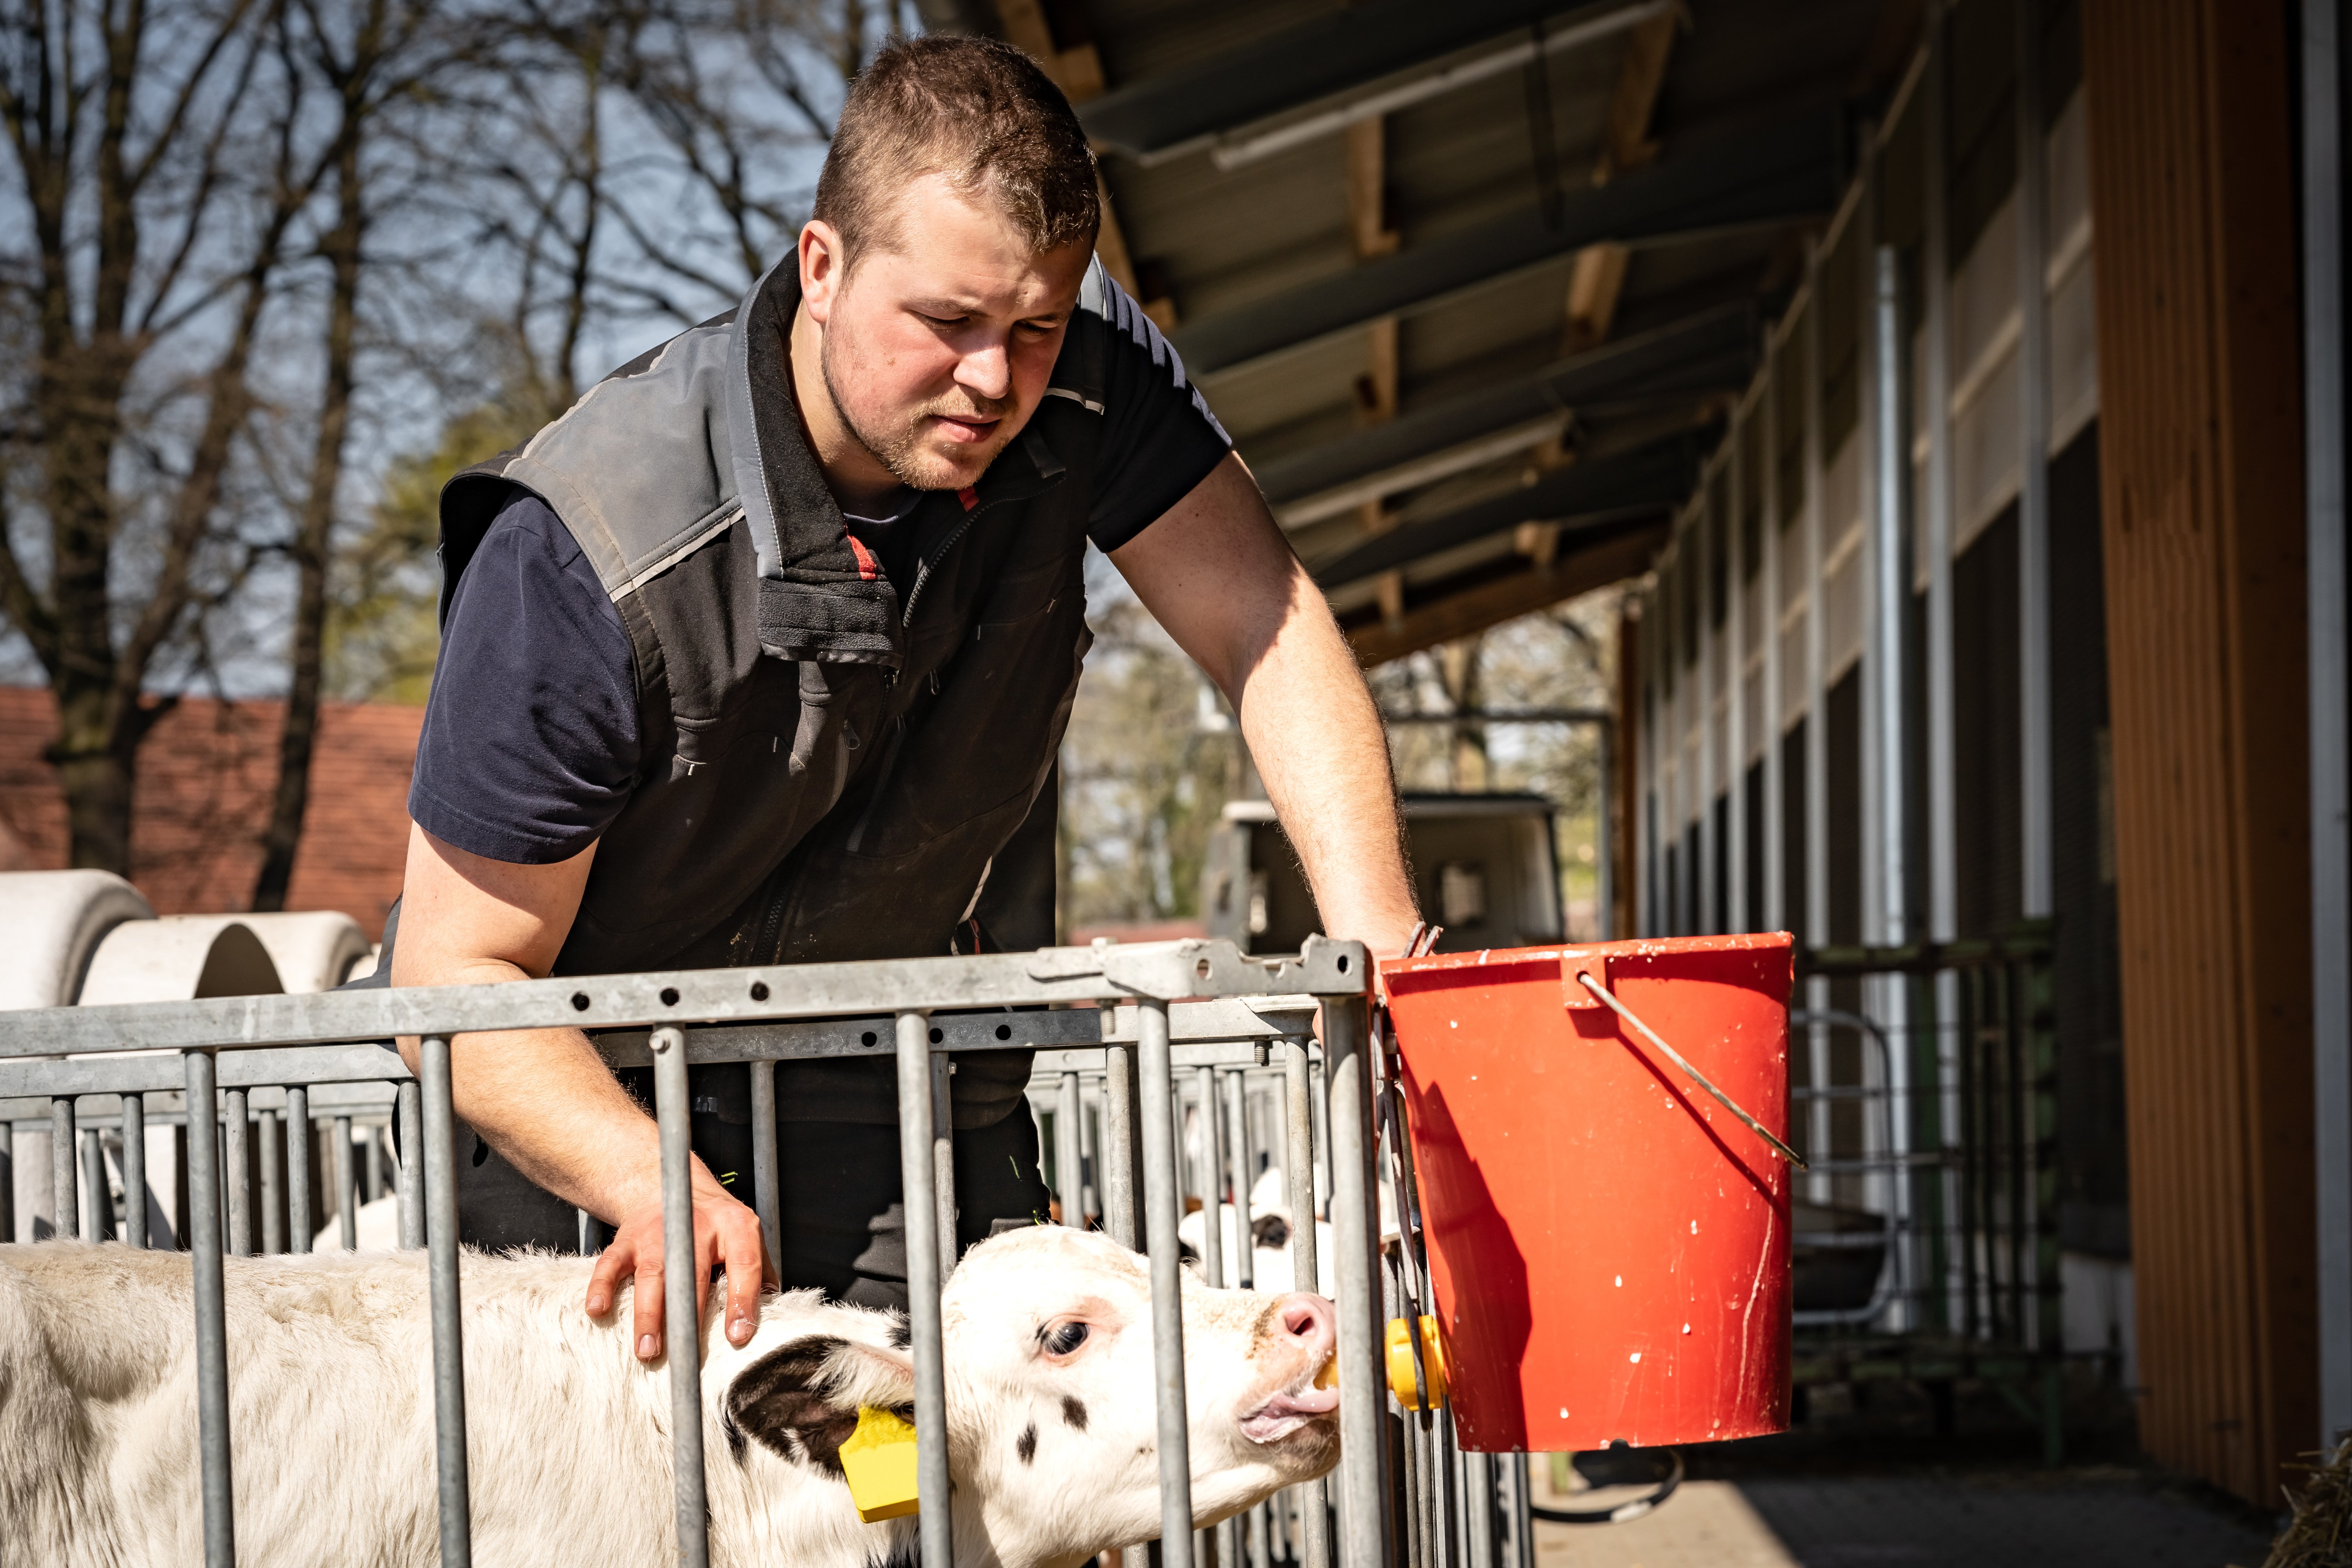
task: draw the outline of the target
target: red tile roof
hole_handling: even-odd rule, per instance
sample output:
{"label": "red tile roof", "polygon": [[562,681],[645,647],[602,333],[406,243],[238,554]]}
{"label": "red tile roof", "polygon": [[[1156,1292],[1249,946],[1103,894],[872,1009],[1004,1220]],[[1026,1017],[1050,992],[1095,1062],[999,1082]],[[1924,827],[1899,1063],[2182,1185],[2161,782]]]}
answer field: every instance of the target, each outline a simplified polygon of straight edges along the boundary
{"label": "red tile roof", "polygon": [[[160,913],[232,912],[248,909],[276,779],[282,703],[186,698],[155,725],[140,749],[134,803],[131,878]],[[401,888],[409,822],[404,807],[423,708],[404,705],[331,703],[324,706],[306,820],[287,900],[289,910],[339,910],[351,914],[375,941],[386,911]],[[46,688],[0,688],[0,869],[55,868],[67,865],[66,804],[44,752],[56,737],[55,700]]]}

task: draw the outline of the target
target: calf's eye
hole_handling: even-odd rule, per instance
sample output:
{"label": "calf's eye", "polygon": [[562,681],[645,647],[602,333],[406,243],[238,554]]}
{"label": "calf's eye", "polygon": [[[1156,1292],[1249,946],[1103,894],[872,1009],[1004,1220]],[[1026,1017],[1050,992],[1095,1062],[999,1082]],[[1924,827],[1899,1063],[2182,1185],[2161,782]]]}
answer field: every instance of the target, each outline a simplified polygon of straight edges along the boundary
{"label": "calf's eye", "polygon": [[1058,1325],[1048,1331],[1043,1338],[1045,1348],[1052,1354],[1065,1356],[1074,1353],[1085,1342],[1088,1334],[1088,1327],[1084,1321],[1069,1321]]}

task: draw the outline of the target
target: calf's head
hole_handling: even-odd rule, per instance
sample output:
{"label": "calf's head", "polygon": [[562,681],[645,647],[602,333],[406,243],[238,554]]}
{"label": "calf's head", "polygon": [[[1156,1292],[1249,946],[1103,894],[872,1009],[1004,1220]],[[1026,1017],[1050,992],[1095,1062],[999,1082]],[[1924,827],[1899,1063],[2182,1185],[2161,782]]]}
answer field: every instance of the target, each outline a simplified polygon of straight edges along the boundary
{"label": "calf's head", "polygon": [[[958,1562],[1024,1568],[1066,1568],[1103,1549],[1158,1536],[1160,1521],[1150,1286],[1144,1258],[1100,1236],[1042,1226],[995,1237],[965,1255],[941,1299]],[[1195,1525],[1228,1518],[1282,1487],[1324,1475],[1338,1459],[1337,1391],[1314,1386],[1336,1348],[1333,1309],[1323,1298],[1209,1289],[1186,1273],[1182,1289],[1190,1455]],[[857,1405],[911,1406],[912,1356],[903,1349],[820,1335],[753,1344],[723,1394],[728,1437],[740,1450],[751,1442],[800,1467],[839,1471],[835,1450],[856,1427]]]}

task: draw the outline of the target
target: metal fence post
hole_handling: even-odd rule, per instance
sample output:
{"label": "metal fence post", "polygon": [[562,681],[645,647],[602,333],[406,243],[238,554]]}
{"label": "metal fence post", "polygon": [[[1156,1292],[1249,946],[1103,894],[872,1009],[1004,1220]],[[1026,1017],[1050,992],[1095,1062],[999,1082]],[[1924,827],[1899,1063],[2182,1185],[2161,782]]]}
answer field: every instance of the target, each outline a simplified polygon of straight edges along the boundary
{"label": "metal fence post", "polygon": [[[1102,1146],[1098,1162],[1098,1187],[1103,1198],[1103,1224],[1107,1234],[1125,1247],[1139,1248],[1142,1240],[1135,1189],[1136,1051],[1132,1043],[1107,1045],[1102,1115]],[[1110,1009],[1103,1009],[1106,1034],[1109,1033]]]}
{"label": "metal fence post", "polygon": [[412,1080],[399,1084],[396,1092],[398,1139],[396,1178],[400,1241],[402,1249],[422,1249],[425,1242],[421,1145],[423,1141],[421,1109],[418,1086]]}
{"label": "metal fence post", "polygon": [[1055,1121],[1056,1172],[1059,1181],[1063,1224],[1081,1230],[1087,1227],[1080,1130],[1084,1113],[1079,1074],[1073,1071],[1060,1074]]}
{"label": "metal fence post", "polygon": [[1160,1558],[1167,1568],[1190,1568],[1193,1551],[1189,1453],[1189,1420],[1184,1375],[1177,1154],[1173,1110],[1174,1087],[1166,1001],[1139,997],[1136,1009],[1138,1045],[1136,1068],[1140,1089],[1145,1212],[1151,1289],[1161,1521]]}
{"label": "metal fence post", "polygon": [[147,1224],[144,1110],[143,1096],[135,1092],[123,1095],[121,1101],[121,1168],[125,1193],[122,1237],[128,1246],[143,1250],[151,1245]]}
{"label": "metal fence post", "polygon": [[752,1127],[754,1205],[761,1225],[763,1242],[771,1266],[782,1272],[779,1156],[775,1091],[775,1061],[755,1060],[746,1064],[750,1085],[750,1110]]}
{"label": "metal fence post", "polygon": [[1230,1068],[1223,1075],[1229,1177],[1236,1219],[1234,1285],[1244,1289],[1254,1289],[1255,1238],[1251,1208],[1252,1162],[1245,1093],[1245,1075],[1242,1068]]}
{"label": "metal fence post", "polygon": [[85,1238],[95,1242],[106,1239],[111,1206],[102,1133],[93,1127],[81,1133],[82,1197],[87,1212],[84,1217]]}
{"label": "metal fence post", "polygon": [[[1292,1037],[1281,1042],[1286,1074],[1284,1101],[1286,1132],[1284,1163],[1291,1217],[1289,1242],[1293,1267],[1292,1289],[1320,1292],[1320,1279],[1315,1199],[1317,1156],[1313,1069],[1306,1037]],[[1331,1568],[1330,1514],[1326,1500],[1328,1479],[1318,1479],[1294,1489],[1300,1528],[1295,1545],[1304,1552],[1303,1568]]]}
{"label": "metal fence post", "polygon": [[1343,1563],[1346,1568],[1382,1568],[1388,1495],[1382,1479],[1386,1391],[1381,1375],[1382,1323],[1375,1228],[1378,1217],[1370,1179],[1372,1158],[1372,1091],[1365,998],[1327,998],[1323,1010],[1332,1211],[1339,1311],[1339,1366],[1341,1401]]}
{"label": "metal fence post", "polygon": [[281,1205],[283,1194],[282,1147],[279,1140],[277,1112],[264,1109],[256,1114],[260,1170],[261,1252],[273,1255],[283,1251],[285,1244],[285,1226]]}
{"label": "metal fence post", "polygon": [[248,1093],[244,1089],[224,1090],[223,1134],[226,1230],[230,1253],[240,1258],[253,1253]]}
{"label": "metal fence post", "polygon": [[[951,1058],[946,1052],[936,1052],[930,1058],[931,1089],[930,1100],[931,1152],[934,1174],[933,1193],[937,1218],[935,1232],[942,1282],[953,1273],[959,1255],[958,1239],[959,1231],[953,1160],[952,1125]],[[927,1029],[927,1044],[934,1042],[939,1031]]]}
{"label": "metal fence post", "polygon": [[423,1149],[414,1148],[404,1122],[403,1169],[411,1169],[422,1155],[432,1328],[441,1568],[469,1568],[471,1560],[469,1486],[465,1404],[455,1151],[456,1121],[452,1105],[450,1042],[444,1037],[425,1037],[421,1044]]}
{"label": "metal fence post", "polygon": [[235,1550],[227,1380],[224,1271],[220,1219],[220,1176],[216,1144],[211,1133],[216,1067],[211,1054],[192,1050],[183,1059],[191,1137],[188,1142],[190,1240],[196,1322],[196,1352],[203,1529],[206,1568],[234,1568]]}
{"label": "metal fence post", "polygon": [[661,1027],[651,1032],[660,1152],[663,1217],[664,1348],[668,1369],[674,1474],[675,1527],[679,1560],[684,1568],[707,1568],[709,1554],[700,1380],[701,1321],[691,1186],[690,1098],[684,1032],[675,1027]]}
{"label": "metal fence post", "polygon": [[332,1121],[339,1237],[344,1251],[355,1251],[357,1244],[356,1214],[358,1188],[352,1143],[352,1123],[350,1116],[337,1116]]}
{"label": "metal fence post", "polygon": [[310,1156],[313,1144],[313,1127],[310,1117],[307,1088],[293,1086],[287,1090],[286,1135],[286,1195],[288,1250],[299,1255],[311,1252],[314,1229],[310,1177]]}
{"label": "metal fence post", "polygon": [[[1228,1285],[1223,1257],[1223,1163],[1215,1068],[1204,1065],[1195,1069],[1196,1095],[1201,1129],[1202,1149],[1201,1162],[1203,1224],[1202,1265],[1207,1280],[1213,1288],[1223,1289]],[[1231,1568],[1231,1555],[1226,1553],[1222,1568]]]}
{"label": "metal fence post", "polygon": [[78,1142],[73,1100],[68,1096],[54,1096],[51,1100],[52,1220],[54,1237],[59,1239],[78,1239],[79,1232],[79,1208],[78,1192]]}
{"label": "metal fence post", "polygon": [[940,1268],[930,1135],[932,1086],[928,1014],[911,1010],[897,1016],[896,1037],[903,1199],[911,1347],[915,1362],[920,1562],[924,1568],[953,1568],[951,1500],[947,1437],[940,1291],[944,1278]]}

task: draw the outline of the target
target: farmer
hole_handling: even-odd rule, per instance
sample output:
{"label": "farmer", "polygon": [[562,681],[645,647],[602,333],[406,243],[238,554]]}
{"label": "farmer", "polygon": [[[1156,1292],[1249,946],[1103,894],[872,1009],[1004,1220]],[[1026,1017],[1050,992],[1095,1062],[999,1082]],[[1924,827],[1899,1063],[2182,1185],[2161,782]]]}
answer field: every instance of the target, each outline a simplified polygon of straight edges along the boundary
{"label": "farmer", "polygon": [[[615,372],[524,446],[458,476],[442,495],[442,648],[416,755],[404,900],[387,940],[389,984],[408,986],[658,969],[887,958],[1040,946],[1052,942],[1056,754],[1087,645],[1082,563],[1090,541],[1229,699],[1332,933],[1397,953],[1414,921],[1382,731],[1350,652],[1230,443],[1165,341],[1093,257],[1100,214],[1095,161],[1067,101],[1024,56],[991,40],[935,37],[887,47],[850,89],[799,241],[727,315],[680,334]],[[613,1227],[584,1305],[602,1317],[634,1274],[636,1352],[661,1353],[661,1219],[656,1124],[577,1029],[458,1037],[452,1044],[463,1239],[483,1247],[576,1246],[575,1205]],[[863,1304],[903,1303],[906,1276],[893,1064],[880,1057],[781,1067],[782,1258],[768,1259],[751,1208],[748,1075],[730,1065],[693,1075],[697,1263],[728,1268],[730,1340],[749,1338],[761,1272]],[[951,1083],[961,1242],[1046,1210],[1022,1053],[961,1058]]]}

